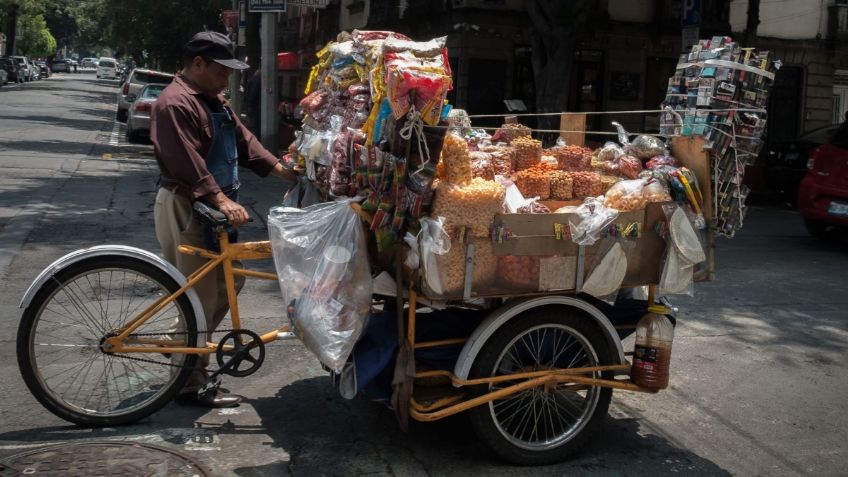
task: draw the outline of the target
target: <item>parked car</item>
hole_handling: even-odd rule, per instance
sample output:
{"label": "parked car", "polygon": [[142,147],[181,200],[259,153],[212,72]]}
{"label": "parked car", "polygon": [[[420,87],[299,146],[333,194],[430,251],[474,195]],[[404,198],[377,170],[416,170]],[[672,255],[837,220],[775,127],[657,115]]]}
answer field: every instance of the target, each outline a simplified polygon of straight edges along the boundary
{"label": "parked car", "polygon": [[798,197],[798,207],[810,235],[822,239],[846,238],[848,229],[848,121],[845,121],[835,132],[826,143],[816,148],[810,153],[805,177],[801,180]]}
{"label": "parked car", "polygon": [[9,76],[7,72],[4,68],[0,68],[0,86],[2,86],[8,83],[9,82],[8,77]]}
{"label": "parked car", "polygon": [[127,116],[127,130],[126,134],[128,142],[137,142],[143,136],[149,136],[150,130],[150,112],[153,104],[168,84],[153,83],[142,86],[137,94],[130,94],[128,97],[131,101]]}
{"label": "parked car", "polygon": [[30,65],[30,61],[28,57],[24,56],[9,56],[9,58],[16,62],[21,73],[25,81],[33,81],[34,72]]}
{"label": "parked car", "polygon": [[96,78],[106,78],[115,79],[118,77],[117,68],[117,61],[113,58],[102,57],[98,60],[98,64],[96,72]]}
{"label": "parked car", "polygon": [[127,114],[132,102],[127,99],[131,96],[138,96],[141,89],[148,84],[156,84],[167,85],[173,81],[174,75],[167,73],[145,69],[136,68],[131,71],[126,80],[121,87],[121,93],[118,99],[118,106],[117,117],[119,121],[123,121],[127,119]]}
{"label": "parked car", "polygon": [[58,59],[53,61],[52,66],[52,73],[63,72],[70,72],[70,67],[67,60],[62,59]]}
{"label": "parked car", "polygon": [[792,202],[797,198],[799,185],[807,171],[806,167],[810,152],[814,149],[826,143],[829,138],[838,130],[839,125],[831,125],[809,131],[795,138],[774,144],[764,152],[766,156],[764,171],[765,186],[772,191],[782,193],[788,202]]}
{"label": "parked car", "polygon": [[49,67],[45,61],[39,61],[35,63],[40,70],[42,79],[43,78],[47,78],[51,75],[51,71]]}
{"label": "parked car", "polygon": [[4,58],[0,58],[0,67],[7,73],[9,82],[21,83],[25,81],[25,80],[17,64],[17,62],[7,57],[2,57]]}
{"label": "parked car", "polygon": [[81,67],[86,68],[95,68],[97,65],[97,60],[96,58],[92,58],[88,57],[90,58],[83,58],[81,62]]}

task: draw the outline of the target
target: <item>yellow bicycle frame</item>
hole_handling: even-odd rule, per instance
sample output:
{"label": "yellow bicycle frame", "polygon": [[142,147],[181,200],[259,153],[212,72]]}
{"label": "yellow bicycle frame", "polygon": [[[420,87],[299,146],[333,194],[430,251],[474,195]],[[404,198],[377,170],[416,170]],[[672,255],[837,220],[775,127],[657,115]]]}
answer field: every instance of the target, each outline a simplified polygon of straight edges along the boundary
{"label": "yellow bicycle frame", "polygon": [[[202,248],[186,245],[179,246],[179,252],[209,259],[206,264],[187,277],[187,281],[180,289],[169,295],[161,298],[148,307],[137,316],[116,331],[116,335],[106,339],[103,346],[104,352],[115,353],[157,353],[210,354],[216,352],[217,344],[207,342],[205,346],[186,347],[185,342],[178,340],[134,337],[130,336],[145,323],[168,305],[176,300],[218,266],[223,268],[233,330],[242,328],[234,277],[236,275],[277,281],[277,274],[254,271],[233,267],[232,262],[236,260],[248,260],[267,259],[272,257],[270,241],[240,243],[230,244],[227,232],[219,227],[218,236],[222,253],[215,253]],[[279,333],[290,331],[290,327],[286,325],[280,328],[261,335],[262,342],[266,344],[278,339]]]}

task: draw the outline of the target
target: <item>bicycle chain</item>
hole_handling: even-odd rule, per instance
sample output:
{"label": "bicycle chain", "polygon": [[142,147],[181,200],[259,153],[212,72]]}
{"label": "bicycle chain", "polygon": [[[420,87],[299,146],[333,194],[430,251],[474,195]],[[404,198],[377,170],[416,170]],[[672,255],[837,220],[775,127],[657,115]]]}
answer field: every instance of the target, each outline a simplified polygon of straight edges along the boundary
{"label": "bicycle chain", "polygon": [[[107,353],[111,356],[118,358],[148,363],[177,368],[194,368],[194,366],[188,367],[190,366],[175,364],[168,362],[164,362],[151,360],[122,354],[112,353]],[[136,333],[128,335],[128,337],[155,336],[160,336],[165,335],[169,336],[176,335],[186,335],[190,332],[164,332],[154,333]],[[224,329],[222,330],[216,330],[211,333],[227,333],[235,331],[240,331],[242,330],[230,329]],[[208,333],[204,329],[196,332],[197,334],[204,333]]]}

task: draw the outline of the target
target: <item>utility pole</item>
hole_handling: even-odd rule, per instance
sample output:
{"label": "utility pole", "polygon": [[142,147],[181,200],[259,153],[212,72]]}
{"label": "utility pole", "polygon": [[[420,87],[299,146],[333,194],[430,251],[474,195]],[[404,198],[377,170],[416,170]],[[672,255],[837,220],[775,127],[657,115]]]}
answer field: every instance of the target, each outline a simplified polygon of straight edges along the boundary
{"label": "utility pole", "polygon": [[276,12],[262,12],[261,17],[261,26],[260,30],[261,44],[261,83],[262,87],[261,106],[261,139],[264,146],[271,152],[276,155],[278,154],[278,134],[279,130],[278,123],[278,116],[276,111],[278,96],[276,64]]}
{"label": "utility pole", "polygon": [[[242,108],[242,100],[243,96],[240,89],[242,73],[240,70],[235,70],[230,76],[229,84],[231,107],[236,115],[240,115]],[[242,59],[244,57],[240,55],[238,44],[239,25],[238,22],[233,30],[229,32],[233,50],[236,54],[236,58]],[[240,13],[238,0],[232,0],[232,9]]]}
{"label": "utility pole", "polygon": [[760,0],[748,0],[748,5],[746,26],[745,35],[745,47],[751,47],[755,46],[757,35],[757,29],[760,22]]}

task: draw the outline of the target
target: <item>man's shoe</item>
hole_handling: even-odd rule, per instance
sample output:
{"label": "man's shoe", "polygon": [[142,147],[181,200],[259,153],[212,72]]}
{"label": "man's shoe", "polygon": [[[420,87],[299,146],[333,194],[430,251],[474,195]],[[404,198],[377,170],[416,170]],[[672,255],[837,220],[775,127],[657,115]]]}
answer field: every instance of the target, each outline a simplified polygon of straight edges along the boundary
{"label": "man's shoe", "polygon": [[243,397],[235,394],[218,393],[214,394],[210,393],[199,395],[195,392],[190,393],[180,394],[175,398],[175,402],[181,405],[211,408],[227,408],[237,406],[243,399]]}

